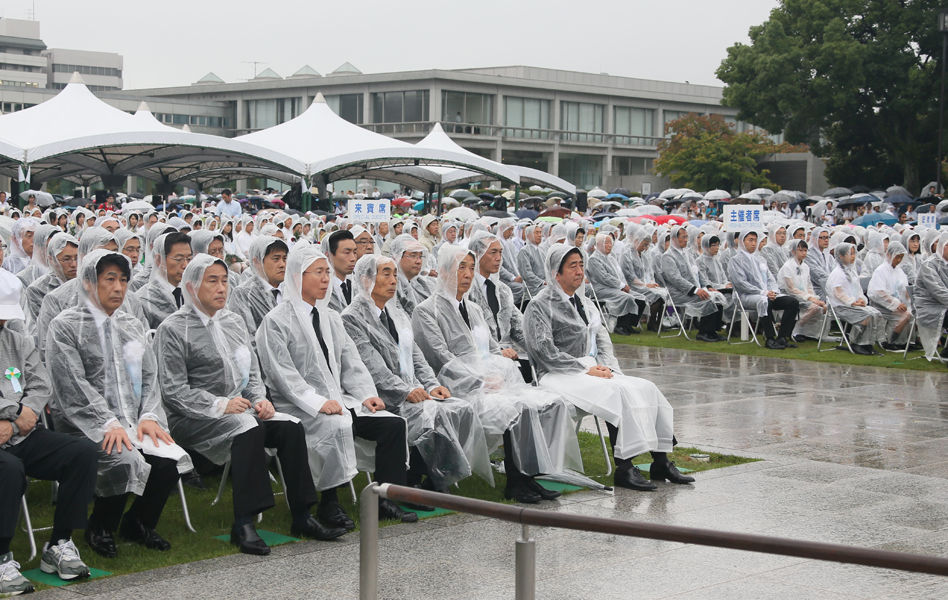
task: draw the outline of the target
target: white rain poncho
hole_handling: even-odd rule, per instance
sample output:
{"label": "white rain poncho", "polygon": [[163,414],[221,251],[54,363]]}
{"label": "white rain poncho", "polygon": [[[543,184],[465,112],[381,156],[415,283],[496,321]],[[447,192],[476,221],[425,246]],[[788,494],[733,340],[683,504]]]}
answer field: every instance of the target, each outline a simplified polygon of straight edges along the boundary
{"label": "white rain poncho", "polygon": [[767,227],[768,237],[768,243],[759,252],[765,260],[771,274],[775,279],[780,269],[789,257],[785,246],[778,243],[777,239],[777,235],[780,230],[783,230],[786,236],[787,231],[786,227],[780,222],[774,222]]}
{"label": "white rain poncho", "polygon": [[519,271],[526,291],[532,299],[543,289],[545,283],[544,278],[543,262],[538,245],[535,241],[535,229],[541,225],[529,225],[524,229],[526,243],[520,250],[517,257]]}
{"label": "white rain poncho", "polygon": [[645,297],[648,304],[666,300],[669,293],[662,287],[650,287],[657,284],[650,254],[652,247],[647,248],[643,253],[639,253],[638,249],[644,240],[652,241],[652,231],[642,226],[631,225],[626,232],[628,242],[625,250],[619,259],[621,269],[626,283],[638,293]]}
{"label": "white rain poncho", "polygon": [[457,247],[443,248],[439,255],[438,284],[435,294],[416,308],[412,318],[413,337],[441,382],[454,394],[471,402],[482,422],[491,452],[499,446],[505,431],[509,430],[514,448],[505,450],[513,452],[514,463],[520,471],[529,476],[541,473],[552,474],[563,472],[566,468],[581,471],[582,465],[571,410],[561,397],[525,384],[516,362],[502,356],[500,347],[490,335],[488,325],[480,307],[463,297],[469,324],[462,317],[457,296],[460,263],[468,256],[475,262],[476,258],[469,250]]}
{"label": "white rain poncho", "polygon": [[49,269],[46,263],[46,246],[50,237],[57,233],[63,233],[57,228],[47,224],[41,224],[35,227],[33,252],[29,266],[20,271],[17,275],[23,285],[24,290],[28,288],[33,282],[49,272]]}
{"label": "white rain poncho", "polygon": [[498,273],[492,274],[489,279],[494,288],[498,304],[498,312],[495,319],[483,286],[487,285],[486,281],[480,273],[479,266],[480,261],[492,244],[499,244],[503,252],[508,251],[498,236],[485,232],[478,232],[472,238],[469,244],[469,250],[474,254],[477,261],[475,268],[475,277],[468,294],[469,300],[478,305],[485,316],[492,338],[503,348],[513,348],[523,360],[527,359],[525,342],[523,332],[523,318],[515,303],[515,299],[509,287],[502,283]]}
{"label": "white rain poncho", "polygon": [[394,298],[385,304],[386,321],[390,320],[398,335],[397,341],[381,319],[381,311],[372,299],[378,268],[386,263],[395,266],[392,258],[369,255],[358,260],[354,274],[353,302],[342,313],[343,322],[375,384],[378,393],[389,411],[399,415],[406,420],[408,443],[417,449],[426,464],[435,489],[445,489],[475,472],[493,486],[493,477],[483,427],[473,407],[467,401],[452,397],[444,400],[433,398],[416,403],[407,402],[406,398],[412,390],[420,388],[429,393],[440,385],[419,347],[414,342],[410,319],[397,305]]}
{"label": "white rain poncho", "polygon": [[56,431],[84,436],[99,446],[96,494],[105,497],[130,492],[141,495],[144,490],[151,468],[138,452],[105,453],[101,446],[105,434],[115,428],[124,427],[133,445],[144,453],[178,461],[178,471],[182,473],[193,469],[190,458],[180,447],[162,442],[156,447],[147,435],[139,443],[137,429],[143,420],[154,421],[167,431],[168,425],[157,381],[156,356],[146,338],[146,330],[140,321],[119,310],[108,316],[100,303],[97,291],[98,279],[96,268],[104,257],[117,254],[104,250],[96,250],[85,257],[82,269],[77,277],[80,281],[80,304],[65,311],[51,322],[47,336],[48,371],[55,374],[50,405]]}
{"label": "white rain poncho", "polygon": [[[0,420],[15,421],[22,406],[28,406],[37,415],[41,415],[50,397],[51,390],[48,372],[41,362],[33,341],[15,326],[22,320],[8,321],[0,329],[0,364],[4,365],[4,369],[16,368],[21,372],[17,379],[0,378]],[[0,285],[22,292],[22,285],[14,275],[8,272],[0,272]],[[19,444],[31,434],[27,433],[14,436],[0,445],[0,449]],[[11,485],[5,481],[3,485]]]}
{"label": "white rain poncho", "polygon": [[[906,229],[901,236],[901,242],[906,249],[906,253],[898,268],[906,274],[907,280],[910,287],[915,285],[917,276],[923,257],[921,246],[921,237],[918,231]],[[911,243],[914,238],[919,245],[919,249],[914,253],[911,250]]]}
{"label": "white rain poncho", "polygon": [[142,269],[133,273],[133,277],[129,284],[128,293],[134,293],[143,287],[150,281],[152,272],[154,268],[154,246],[155,240],[162,235],[173,231],[174,229],[164,223],[155,223],[148,231],[145,236],[145,242],[142,248],[142,252],[145,258],[145,263]]}
{"label": "white rain poncho", "polygon": [[886,262],[885,250],[888,239],[888,235],[877,231],[869,231],[866,237],[865,255],[861,263],[857,260],[857,270],[860,275],[860,280],[863,290],[867,292],[870,279],[877,268]]}
{"label": "white rain poncho", "polygon": [[[497,236],[500,241],[503,248],[502,263],[499,273],[499,277],[500,281],[507,285],[512,293],[514,301],[519,304],[523,296],[523,282],[514,281],[520,277],[519,268],[517,262],[517,258],[518,249],[512,241],[512,235],[514,228],[514,221],[507,219],[498,221],[497,230]],[[506,240],[504,236],[508,231],[511,232],[511,238]]]}
{"label": "white rain poncho", "polygon": [[826,280],[827,300],[831,305],[839,318],[852,325],[849,342],[860,345],[871,345],[884,339],[884,330],[885,322],[879,310],[870,306],[852,306],[858,300],[869,301],[863,293],[861,284],[854,264],[846,264],[843,258],[856,252],[855,245],[843,242],[834,248],[834,256],[838,265]]}
{"label": "white rain poncho", "polygon": [[[304,272],[318,261],[325,261],[330,270],[328,259],[315,245],[302,245],[289,253],[285,284],[286,299],[264,317],[256,333],[256,344],[274,407],[300,419],[306,431],[309,462],[316,489],[320,491],[340,486],[356,476],[357,466],[350,408],[362,416],[398,418],[386,411],[371,412],[362,405],[366,399],[377,396],[377,391],[353,341],[347,334],[340,315],[329,307],[329,292],[313,306],[302,300],[302,281]],[[342,414],[327,415],[319,411],[328,400],[336,400],[343,408]],[[328,364],[316,335],[312,313],[318,311],[321,336],[327,348]]]}
{"label": "white rain poncho", "polygon": [[797,246],[805,240],[792,239],[786,244],[790,257],[781,268],[776,279],[779,288],[781,293],[795,298],[799,301],[798,319],[793,332],[793,336],[801,335],[815,339],[821,339],[827,335],[831,322],[826,322],[827,331],[821,330],[822,321],[825,310],[813,302],[821,299],[813,288],[809,273],[809,267],[806,262],[798,262],[794,254]]}
{"label": "white rain poncho", "polygon": [[255,238],[254,233],[254,229],[255,225],[252,216],[247,215],[240,219],[241,231],[237,233],[234,240],[241,257],[246,257],[252,243]]}
{"label": "white rain poncho", "polygon": [[[442,223],[441,232],[441,241],[431,248],[431,253],[436,261],[440,249],[445,246],[458,245],[460,233],[460,223],[453,221],[447,221]],[[453,231],[454,238],[453,242],[448,240],[449,231]]]}
{"label": "white rain poncho", "polygon": [[[887,323],[886,334],[888,340],[894,343],[904,343],[908,335],[908,329],[904,326],[909,324],[913,318],[911,310],[912,303],[909,293],[908,279],[905,272],[891,265],[897,257],[902,256],[904,261],[906,254],[906,248],[899,242],[891,242],[886,251],[885,262],[875,270],[868,284],[867,296],[872,306],[880,311]],[[901,324],[903,328],[898,336],[894,336],[894,329]],[[901,313],[897,310],[900,305],[904,305],[907,309]]]}
{"label": "white rain poncho", "polygon": [[39,226],[39,222],[35,219],[27,217],[23,217],[15,221],[11,228],[11,235],[9,245],[9,254],[5,254],[4,259],[2,264],[2,268],[16,275],[28,267],[31,263],[31,256],[26,253],[23,247],[23,237],[30,232],[34,234]]}
{"label": "white rain poncho", "polygon": [[944,257],[944,252],[948,242],[948,233],[942,233],[937,239],[936,251],[921,263],[917,277],[914,296],[916,316],[920,339],[928,357],[936,353],[948,310],[948,261]]}
{"label": "white rain poncho", "polygon": [[[400,307],[409,315],[413,314],[414,308],[433,294],[435,285],[434,279],[427,275],[428,271],[425,266],[428,262],[428,254],[424,246],[409,234],[400,234],[390,243],[390,256],[395,261],[398,273],[398,286],[396,294],[396,300]],[[421,253],[422,268],[418,275],[409,280],[401,265],[401,261],[406,253],[412,254]]]}
{"label": "white rain poncho", "polygon": [[712,314],[727,305],[727,299],[719,292],[710,292],[710,298],[706,301],[699,298],[696,293],[697,289],[701,288],[698,265],[678,243],[678,233],[683,227],[673,226],[670,232],[670,245],[668,249],[662,256],[661,263],[663,280],[671,298],[679,310],[683,310],[686,315],[694,317],[703,317]]}
{"label": "white rain poncho", "polygon": [[926,228],[921,235],[921,252],[923,257],[926,258],[937,253],[936,246],[940,237],[940,231],[934,228]]}
{"label": "white rain poncho", "polygon": [[248,331],[255,333],[264,316],[277,305],[275,290],[282,291],[283,283],[276,289],[270,284],[265,271],[264,262],[268,249],[274,244],[283,244],[281,239],[270,236],[262,235],[257,237],[251,245],[247,255],[250,262],[250,271],[241,278],[240,283],[233,293],[233,298],[228,301],[235,312],[243,318]]}
{"label": "white rain poncho", "polygon": [[830,237],[830,231],[822,227],[816,227],[811,230],[808,242],[809,250],[805,261],[809,269],[811,281],[814,290],[821,299],[827,302],[827,294],[825,290],[825,286],[827,279],[836,266],[836,263],[829,251],[828,247],[823,250],[819,250],[819,237],[823,235]]}
{"label": "white rain poncho", "polygon": [[[647,451],[672,452],[673,436],[673,409],[658,388],[650,381],[623,375],[615,358],[609,336],[599,320],[597,308],[584,296],[582,283],[573,296],[581,303],[586,317],[584,321],[556,279],[556,275],[573,248],[562,245],[553,245],[546,258],[548,287],[526,308],[525,331],[528,350],[536,365],[540,386],[555,390],[582,411],[595,415],[618,427],[618,438],[615,448],[615,458],[631,458]],[[605,379],[587,375],[587,370],[598,363],[613,370],[614,378]]]}
{"label": "white rain poncho", "polygon": [[34,281],[25,291],[20,303],[26,315],[25,323],[27,330],[35,337],[46,333],[37,329],[39,316],[44,298],[67,281],[67,277],[63,268],[57,257],[70,245],[78,247],[79,241],[71,235],[60,232],[50,238],[45,247],[45,260],[49,268],[48,272]]}
{"label": "white rain poncho", "polygon": [[[190,234],[192,251],[193,255],[202,254],[208,254],[211,243],[215,240],[219,240],[221,243],[226,245],[225,236],[218,231],[204,230],[195,231]],[[238,278],[236,273],[228,268],[228,286],[229,290],[228,297],[229,301],[232,300],[235,291],[238,286]],[[227,307],[232,309],[231,304]],[[224,257],[219,257],[223,260]]]}
{"label": "white rain poncho", "polygon": [[749,253],[744,246],[745,238],[752,233],[759,238],[761,234],[755,230],[746,230],[741,233],[738,240],[738,251],[729,264],[728,271],[729,279],[734,289],[739,295],[741,301],[745,308],[755,310],[759,316],[767,316],[769,311],[769,303],[768,292],[779,292],[779,288],[774,277],[770,272],[767,262],[759,252]]}
{"label": "white rain poncho", "polygon": [[168,232],[157,237],[153,245],[152,255],[153,265],[149,282],[137,291],[136,295],[141,304],[144,313],[150,328],[155,329],[170,315],[178,309],[177,302],[174,296],[174,286],[167,280],[167,259],[165,243]]}
{"label": "white rain poncho", "polygon": [[256,358],[251,347],[251,339],[239,316],[225,308],[210,317],[203,308],[197,296],[207,268],[223,262],[203,253],[191,261],[184,273],[181,284],[184,306],[166,318],[157,329],[154,344],[158,360],[159,381],[172,435],[177,442],[217,464],[222,464],[230,458],[230,447],[234,437],[257,426],[256,413],[252,407],[242,414],[225,414],[228,402],[235,397],[242,397],[254,404],[267,399]]}
{"label": "white rain poncho", "polygon": [[610,233],[600,233],[595,236],[596,242],[596,251],[588,260],[586,267],[587,276],[591,285],[594,289],[596,298],[606,306],[607,312],[611,317],[620,317],[626,315],[637,315],[639,311],[636,300],[645,300],[643,296],[631,290],[623,291],[627,284],[624,278],[618,261],[612,250],[612,245],[615,243]]}
{"label": "white rain poncho", "polygon": [[123,250],[127,242],[133,239],[137,240],[141,246],[138,262],[132,264],[132,273],[134,274],[142,269],[141,258],[142,253],[141,250],[144,250],[144,243],[140,235],[128,229],[123,228],[116,231],[114,234],[115,239],[117,243],[119,252],[124,254]]}
{"label": "white rain poncho", "polygon": [[[720,256],[720,246],[721,238],[715,234],[706,234],[701,241],[701,247],[702,251],[697,260],[699,268],[699,280],[702,286],[719,290],[724,289],[730,281]],[[711,256],[710,251],[710,242],[714,239],[718,240],[719,246],[718,254]]]}

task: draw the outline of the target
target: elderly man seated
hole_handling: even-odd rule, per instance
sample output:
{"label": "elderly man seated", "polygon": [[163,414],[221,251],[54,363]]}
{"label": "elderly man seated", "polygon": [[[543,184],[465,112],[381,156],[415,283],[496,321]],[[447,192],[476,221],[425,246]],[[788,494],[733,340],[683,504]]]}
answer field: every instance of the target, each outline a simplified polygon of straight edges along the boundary
{"label": "elderly man seated", "polygon": [[427,253],[423,245],[409,234],[400,234],[392,241],[390,256],[395,261],[398,273],[398,285],[396,295],[397,304],[410,316],[413,312],[416,306],[430,297],[434,289],[434,281],[422,273],[427,257]]}

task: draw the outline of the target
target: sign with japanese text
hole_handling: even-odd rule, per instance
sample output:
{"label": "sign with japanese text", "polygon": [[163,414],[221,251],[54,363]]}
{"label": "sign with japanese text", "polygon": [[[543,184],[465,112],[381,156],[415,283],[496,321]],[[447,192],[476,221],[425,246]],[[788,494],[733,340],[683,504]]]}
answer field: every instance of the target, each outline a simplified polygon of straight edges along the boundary
{"label": "sign with japanese text", "polygon": [[763,229],[763,224],[761,218],[764,208],[758,205],[726,205],[724,208],[724,222],[726,231],[743,231],[751,229]]}
{"label": "sign with japanese text", "polygon": [[937,228],[938,213],[932,212],[924,213],[918,214],[918,219],[917,224],[919,228],[925,227],[926,228]]}
{"label": "sign with japanese text", "polygon": [[387,222],[391,216],[389,199],[363,199],[361,200],[349,200],[347,217],[353,222]]}

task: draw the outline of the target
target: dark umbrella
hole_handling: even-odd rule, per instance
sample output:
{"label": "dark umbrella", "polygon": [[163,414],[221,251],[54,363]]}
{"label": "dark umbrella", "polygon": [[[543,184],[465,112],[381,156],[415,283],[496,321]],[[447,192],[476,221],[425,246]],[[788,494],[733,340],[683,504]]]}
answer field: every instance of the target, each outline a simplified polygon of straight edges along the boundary
{"label": "dark umbrella", "polygon": [[851,205],[860,205],[878,201],[878,198],[870,194],[863,193],[861,194],[857,194],[839,201],[837,205],[839,207]]}
{"label": "dark umbrella", "polygon": [[851,196],[854,192],[848,188],[838,187],[826,191],[821,195],[827,198],[837,198],[843,196]]}
{"label": "dark umbrella", "polygon": [[234,196],[238,199],[244,199],[248,197],[247,194],[239,193],[241,194],[237,194]]}
{"label": "dark umbrella", "polygon": [[326,211],[320,210],[311,211],[313,214],[323,216],[329,215],[330,213]]}
{"label": "dark umbrella", "polygon": [[135,192],[135,193],[128,194],[128,197],[137,199],[142,200],[144,199],[144,194],[139,193]]}
{"label": "dark umbrella", "polygon": [[611,190],[610,194],[618,194],[622,195],[626,197],[630,197],[632,193],[628,190],[624,188],[619,187],[612,190]]}
{"label": "dark umbrella", "polygon": [[854,186],[850,188],[852,192],[857,193],[867,193],[871,191],[869,187],[858,185],[860,186]]}
{"label": "dark umbrella", "polygon": [[63,205],[69,207],[77,207],[84,206],[90,202],[90,199],[79,197],[69,197],[64,200]]}
{"label": "dark umbrella", "polygon": [[465,197],[462,202],[462,203],[466,205],[471,205],[476,204],[480,201],[477,197],[473,195],[469,197]]}
{"label": "dark umbrella", "polygon": [[944,216],[946,217],[942,217],[936,222],[940,225],[948,225],[948,216]]}
{"label": "dark umbrella", "polygon": [[525,219],[536,219],[539,214],[537,211],[529,209],[524,208],[517,211],[515,213],[518,218]]}
{"label": "dark umbrella", "polygon": [[471,198],[476,196],[468,190],[458,189],[448,194],[453,198],[457,199],[462,198]]}
{"label": "dark umbrella", "polygon": [[503,218],[509,218],[512,216],[505,211],[495,210],[491,210],[485,212],[482,216],[490,217]]}
{"label": "dark umbrella", "polygon": [[601,213],[603,214],[598,214],[592,217],[592,221],[600,221],[605,219],[618,218],[622,218],[614,213]]}
{"label": "dark umbrella", "polygon": [[896,204],[910,204],[915,202],[916,200],[909,195],[900,195],[893,195],[887,196],[884,200],[885,203]]}
{"label": "dark umbrella", "polygon": [[905,188],[901,186],[892,186],[886,189],[887,196],[894,196],[898,195],[907,196],[912,196],[912,194]]}
{"label": "dark umbrella", "polygon": [[496,197],[492,194],[487,192],[482,192],[484,193],[478,194],[478,198],[480,198],[483,200],[493,201]]}
{"label": "dark umbrella", "polygon": [[934,204],[924,204],[916,207],[915,212],[918,213],[927,213],[932,212],[934,208]]}
{"label": "dark umbrella", "polygon": [[548,208],[537,215],[537,217],[545,217],[568,218],[572,212],[568,209],[563,207],[557,206]]}
{"label": "dark umbrella", "polygon": [[[565,198],[570,198],[572,197],[568,194],[564,193],[565,192],[554,191],[547,195],[546,198],[553,197],[557,197],[567,199]],[[577,190],[577,192],[579,191],[581,190]]]}
{"label": "dark umbrella", "polygon": [[388,192],[384,192],[386,193],[382,193],[379,197],[381,199],[394,199],[395,197],[394,193]]}

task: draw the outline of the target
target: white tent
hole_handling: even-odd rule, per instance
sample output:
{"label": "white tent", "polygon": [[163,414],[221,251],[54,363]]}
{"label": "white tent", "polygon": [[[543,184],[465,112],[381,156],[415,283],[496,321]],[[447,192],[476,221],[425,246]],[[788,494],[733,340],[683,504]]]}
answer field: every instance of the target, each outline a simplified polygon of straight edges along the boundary
{"label": "white tent", "polygon": [[[521,185],[528,185],[537,184],[562,191],[571,194],[575,194],[576,186],[560,178],[536,169],[513,165],[501,165],[519,173]],[[436,123],[430,133],[415,145],[416,147],[461,153],[473,157],[482,158],[477,155],[465,149],[452,140],[444,131],[440,123]],[[443,185],[460,185],[481,179],[483,176],[475,176],[471,179],[472,174],[457,170],[450,172],[439,169],[443,176]]]}
{"label": "white tent", "polygon": [[451,151],[418,147],[375,133],[344,120],[331,110],[321,93],[318,93],[311,106],[299,116],[282,124],[235,138],[243,141],[293,157],[303,163],[309,176],[319,176],[327,183],[338,180],[365,176],[383,179],[400,176],[399,170],[403,167],[417,167],[412,176],[427,181],[429,185],[440,183],[441,177],[425,170],[429,166],[453,167],[476,171],[495,178],[520,183],[518,174],[505,166],[477,156]]}
{"label": "white tent", "polygon": [[[88,181],[99,178],[141,175],[154,178],[156,168],[166,165],[202,165],[243,164],[302,174],[304,167],[300,162],[272,150],[254,147],[243,142],[216,136],[186,132],[163,125],[152,117],[133,116],[98,99],[87,89],[79,75],[74,74],[68,85],[52,99],[22,111],[0,116],[0,131],[5,139],[21,151],[21,164],[29,165],[33,182],[59,178],[69,178]],[[8,163],[2,166],[4,174],[15,176],[17,167]],[[170,181],[166,175],[158,180]]]}

